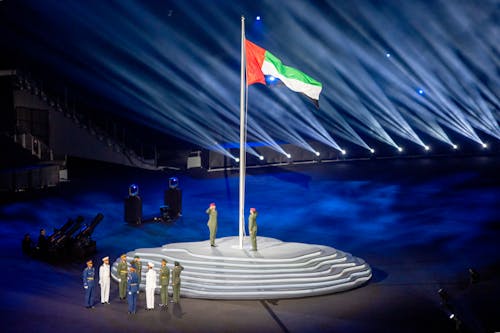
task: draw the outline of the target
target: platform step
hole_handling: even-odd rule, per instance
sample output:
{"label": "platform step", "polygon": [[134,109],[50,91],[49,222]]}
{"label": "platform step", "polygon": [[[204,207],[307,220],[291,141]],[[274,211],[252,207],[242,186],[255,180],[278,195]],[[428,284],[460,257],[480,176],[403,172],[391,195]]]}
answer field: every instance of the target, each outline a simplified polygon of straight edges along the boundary
{"label": "platform step", "polygon": [[[371,267],[361,259],[350,254],[327,246],[298,243],[287,243],[273,238],[257,237],[259,251],[250,251],[250,245],[245,243],[241,250],[237,236],[217,239],[217,247],[210,247],[208,241],[170,244],[157,248],[143,248],[127,253],[127,261],[131,260],[135,255],[139,255],[144,266],[149,262],[153,262],[158,272],[162,259],[168,260],[168,267],[172,268],[175,261],[179,261],[184,268],[181,277],[181,295],[185,297],[219,299],[262,299],[300,297],[327,294],[355,288],[367,282],[371,277]],[[119,259],[112,266],[112,277],[117,280],[116,269]],[[144,282],[147,268],[143,267],[141,289],[145,288]]]}

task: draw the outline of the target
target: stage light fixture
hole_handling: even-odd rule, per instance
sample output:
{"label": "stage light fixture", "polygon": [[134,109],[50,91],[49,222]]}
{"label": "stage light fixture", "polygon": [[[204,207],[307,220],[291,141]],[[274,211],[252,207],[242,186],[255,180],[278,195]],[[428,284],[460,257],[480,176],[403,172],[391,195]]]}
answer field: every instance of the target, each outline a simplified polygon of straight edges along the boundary
{"label": "stage light fixture", "polygon": [[260,155],[259,157],[259,161],[260,159],[261,161],[264,160],[264,156]]}
{"label": "stage light fixture", "polygon": [[454,144],[452,144],[453,149],[457,150],[458,149],[458,145]]}
{"label": "stage light fixture", "polygon": [[174,189],[178,187],[179,183],[179,181],[177,177],[170,177],[169,180],[169,188]]}
{"label": "stage light fixture", "polygon": [[391,57],[391,54],[390,53],[386,53],[386,57],[389,58]]}
{"label": "stage light fixture", "polygon": [[346,155],[347,151],[344,149],[341,150],[342,155]]}
{"label": "stage light fixture", "polygon": [[376,151],[372,148],[369,149],[372,154],[376,153],[374,152]]}
{"label": "stage light fixture", "polygon": [[426,145],[424,145],[424,149],[427,151],[431,150],[430,149],[430,146]]}
{"label": "stage light fixture", "polygon": [[256,20],[259,21],[261,20],[261,17],[260,16],[256,16]]}
{"label": "stage light fixture", "polygon": [[315,155],[318,156],[320,156],[320,152],[319,151],[315,151]]}
{"label": "stage light fixture", "polygon": [[291,157],[291,154],[287,153],[285,154],[288,159],[292,158]]}
{"label": "stage light fixture", "polygon": [[235,159],[234,157],[235,162],[238,163],[240,162],[240,159],[236,157]]}
{"label": "stage light fixture", "polygon": [[424,90],[422,89],[418,89],[418,94],[420,95],[424,95]]}
{"label": "stage light fixture", "polygon": [[129,191],[129,196],[137,196],[139,193],[139,189],[138,185],[134,184],[132,184],[129,186],[128,193]]}
{"label": "stage light fixture", "polygon": [[404,151],[403,150],[403,148],[399,146],[397,146],[397,150],[400,152]]}
{"label": "stage light fixture", "polygon": [[483,149],[489,148],[487,147],[489,146],[485,143],[483,143],[481,144]]}

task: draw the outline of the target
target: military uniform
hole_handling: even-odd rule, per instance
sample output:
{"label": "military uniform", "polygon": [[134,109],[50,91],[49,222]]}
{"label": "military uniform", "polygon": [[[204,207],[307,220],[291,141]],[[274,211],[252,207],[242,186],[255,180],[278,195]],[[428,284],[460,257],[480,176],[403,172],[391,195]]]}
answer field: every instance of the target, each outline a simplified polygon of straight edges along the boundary
{"label": "military uniform", "polygon": [[138,276],[134,269],[132,268],[130,272],[128,273],[127,278],[127,294],[128,308],[128,312],[131,314],[135,314],[136,312],[137,295],[139,292],[139,287]]}
{"label": "military uniform", "polygon": [[94,299],[95,275],[95,269],[92,267],[87,266],[84,270],[82,276],[83,280],[83,284],[85,291],[85,304],[86,308],[93,308]]}
{"label": "military uniform", "polygon": [[140,260],[139,256],[135,256],[134,260],[131,265],[135,267],[137,275],[138,275],[138,281],[140,287],[142,275],[142,263]]}
{"label": "military uniform", "polygon": [[173,301],[174,303],[178,303],[180,298],[180,294],[181,280],[180,278],[181,272],[184,268],[177,262],[175,262],[175,266],[172,270],[172,279],[173,297]]}
{"label": "military uniform", "polygon": [[168,287],[170,279],[170,272],[165,260],[165,265],[161,267],[159,274],[159,280],[161,288],[160,290],[161,300],[161,305],[166,306],[167,306],[168,302]]}
{"label": "military uniform", "polygon": [[257,226],[256,219],[258,214],[256,210],[253,208],[250,209],[251,212],[248,219],[248,228],[252,246],[252,250],[256,251],[257,249]]}
{"label": "military uniform", "polygon": [[209,227],[210,235],[210,244],[211,246],[215,246],[215,241],[217,229],[217,212],[215,204],[212,203],[208,209],[207,208],[206,212],[209,216],[209,221],[208,219],[207,226]]}
{"label": "military uniform", "polygon": [[121,257],[122,261],[118,264],[117,268],[117,272],[119,279],[119,295],[120,299],[125,299],[126,295],[127,283],[127,279],[128,269],[126,259],[126,255],[122,255]]}
{"label": "military uniform", "polygon": [[149,310],[153,310],[154,308],[154,298],[156,286],[157,277],[156,272],[154,269],[154,264],[150,262],[148,264],[148,270],[146,274],[145,288],[146,298],[146,305],[147,303],[146,309]]}
{"label": "military uniform", "polygon": [[101,290],[101,303],[104,304],[109,304],[110,282],[110,274],[109,257],[106,257],[102,259],[103,263],[100,267],[99,270],[99,283]]}

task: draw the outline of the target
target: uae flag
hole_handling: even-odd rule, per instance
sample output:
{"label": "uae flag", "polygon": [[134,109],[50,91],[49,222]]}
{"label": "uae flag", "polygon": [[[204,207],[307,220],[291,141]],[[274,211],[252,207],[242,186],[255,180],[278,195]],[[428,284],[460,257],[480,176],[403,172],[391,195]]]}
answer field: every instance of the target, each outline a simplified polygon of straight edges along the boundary
{"label": "uae flag", "polygon": [[291,90],[301,93],[313,100],[314,104],[318,107],[319,96],[322,89],[322,84],[304,73],[294,68],[285,65],[276,57],[271,53],[263,48],[245,39],[246,57],[246,63],[247,85],[258,83],[266,84],[265,75],[273,76],[278,79]]}

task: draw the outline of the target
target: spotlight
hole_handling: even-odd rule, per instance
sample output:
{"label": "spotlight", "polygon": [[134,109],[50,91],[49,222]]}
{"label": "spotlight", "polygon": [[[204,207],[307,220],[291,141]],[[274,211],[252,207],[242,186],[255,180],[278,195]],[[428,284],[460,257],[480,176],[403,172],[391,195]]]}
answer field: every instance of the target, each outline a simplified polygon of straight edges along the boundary
{"label": "spotlight", "polygon": [[488,145],[485,143],[483,143],[481,144],[484,149],[488,148]]}
{"label": "spotlight", "polygon": [[236,157],[235,159],[234,157],[235,162],[238,163],[240,162],[240,159]]}
{"label": "spotlight", "polygon": [[170,189],[174,189],[178,187],[179,183],[178,178],[176,177],[172,177],[170,178],[169,179],[169,187]]}
{"label": "spotlight", "polygon": [[256,16],[256,20],[259,21],[261,20],[261,17],[260,16]]}
{"label": "spotlight", "polygon": [[397,146],[397,150],[400,152],[404,151],[403,150],[403,148],[399,146]]}
{"label": "spotlight", "polygon": [[431,150],[430,149],[430,146],[426,145],[424,145],[424,149],[427,151]]}
{"label": "spotlight", "polygon": [[453,149],[457,150],[458,149],[458,145],[454,144],[452,144]]}
{"label": "spotlight", "polygon": [[261,161],[264,160],[264,156],[260,155],[259,157],[259,161],[260,159]]}
{"label": "spotlight", "polygon": [[292,158],[291,157],[291,154],[287,153],[285,154],[288,159]]}
{"label": "spotlight", "polygon": [[268,78],[270,82],[274,82],[276,79],[277,78],[271,75],[269,75]]}
{"label": "spotlight", "polygon": [[386,53],[386,57],[389,58],[391,57],[391,54],[390,53]]}
{"label": "spotlight", "polygon": [[139,188],[136,184],[132,184],[129,186],[128,193],[129,191],[129,196],[137,196],[139,193]]}
{"label": "spotlight", "polygon": [[419,95],[424,95],[424,90],[422,89],[418,89],[418,91],[417,91]]}
{"label": "spotlight", "polygon": [[347,153],[345,149],[342,149],[341,151],[342,155],[346,155],[346,153]]}
{"label": "spotlight", "polygon": [[373,148],[371,148],[369,149],[372,154],[376,152],[375,151]]}
{"label": "spotlight", "polygon": [[320,152],[319,151],[315,151],[315,155],[318,156],[320,156]]}

